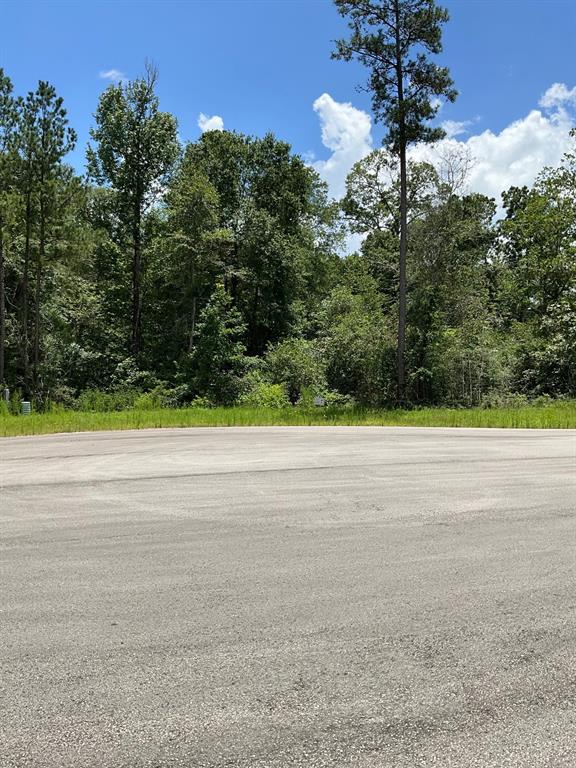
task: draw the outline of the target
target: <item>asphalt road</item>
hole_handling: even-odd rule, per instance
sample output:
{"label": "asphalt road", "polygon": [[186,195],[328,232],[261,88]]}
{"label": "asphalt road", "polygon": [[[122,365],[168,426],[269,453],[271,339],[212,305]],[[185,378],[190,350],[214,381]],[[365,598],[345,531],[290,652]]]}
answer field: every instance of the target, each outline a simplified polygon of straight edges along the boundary
{"label": "asphalt road", "polygon": [[5,768],[231,768],[348,767],[534,768],[576,765],[576,432],[367,428],[242,428],[124,432],[0,440],[0,767]]}

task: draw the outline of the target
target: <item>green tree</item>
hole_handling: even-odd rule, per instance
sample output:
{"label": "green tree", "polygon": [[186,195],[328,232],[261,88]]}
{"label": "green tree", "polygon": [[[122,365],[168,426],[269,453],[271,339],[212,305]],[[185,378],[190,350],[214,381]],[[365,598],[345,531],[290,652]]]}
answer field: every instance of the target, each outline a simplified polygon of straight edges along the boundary
{"label": "green tree", "polygon": [[394,400],[395,384],[395,364],[393,323],[383,310],[382,297],[376,280],[370,273],[365,260],[355,254],[343,260],[340,285],[335,287],[319,308],[318,344],[325,369],[328,387],[345,395],[349,395],[364,405],[377,406],[389,404]]}
{"label": "green tree", "polygon": [[[491,303],[493,268],[490,257],[495,235],[492,222],[495,211],[494,201],[478,193],[462,197],[452,195],[431,207],[426,214],[413,222],[410,229],[411,246],[409,260],[411,278],[408,310],[410,323],[408,350],[411,369],[409,383],[412,399],[421,402],[444,402],[477,403],[501,374],[492,373],[496,359],[489,354],[489,346],[498,343],[494,321],[494,309]],[[457,359],[465,361],[458,370]]]}
{"label": "green tree", "polygon": [[93,190],[77,177],[60,179],[56,192],[55,225],[51,227],[50,257],[47,262],[45,285],[42,297],[43,337],[43,361],[41,368],[43,388],[51,396],[59,397],[68,392],[77,394],[88,388],[106,388],[109,384],[113,370],[125,354],[118,319],[119,313],[114,305],[116,292],[121,290],[121,272],[115,269],[113,259],[114,247],[100,227],[98,212],[101,197],[107,197],[107,190]]}
{"label": "green tree", "polygon": [[154,309],[149,318],[150,335],[157,343],[152,342],[152,354],[157,357],[171,355],[168,359],[177,360],[182,353],[191,351],[195,342],[199,312],[210,296],[220,274],[220,256],[218,246],[218,225],[219,199],[215,188],[203,173],[194,166],[187,154],[176,174],[165,198],[165,217],[160,220],[157,236],[150,250],[150,284],[148,289]]}
{"label": "green tree", "polygon": [[28,396],[31,386],[29,337],[30,339],[29,314],[30,288],[30,273],[33,255],[32,251],[34,230],[37,214],[35,197],[36,185],[36,157],[38,141],[38,100],[33,92],[28,92],[27,97],[19,102],[21,106],[19,126],[19,170],[18,177],[19,195],[23,203],[24,233],[24,241],[21,273],[18,292],[19,296],[19,343],[24,391]]}
{"label": "green tree", "polygon": [[231,298],[222,285],[218,285],[200,315],[194,347],[184,364],[183,374],[195,395],[208,398],[212,403],[226,405],[234,402],[240,393],[241,379],[246,367],[245,356],[246,351],[241,339],[245,329],[240,313],[233,307]]}
{"label": "green tree", "polygon": [[256,139],[225,131],[212,131],[204,134],[198,143],[187,146],[184,161],[189,170],[203,174],[216,191],[218,198],[218,230],[211,235],[212,244],[217,249],[220,276],[237,309],[241,311],[246,327],[245,342],[250,355],[261,355],[270,343],[276,343],[289,334],[299,322],[311,295],[323,290],[333,257],[329,232],[335,229],[335,218],[327,199],[326,190],[316,173],[291,151],[290,146],[271,135]]}
{"label": "green tree", "polygon": [[32,364],[32,381],[34,390],[38,393],[42,329],[41,324],[41,303],[42,283],[47,257],[48,240],[57,237],[57,220],[60,213],[60,196],[67,193],[63,190],[70,182],[70,175],[62,165],[63,157],[75,147],[76,134],[69,126],[62,98],[58,97],[53,86],[41,80],[33,97],[35,102],[34,109],[36,117],[36,137],[33,163],[37,190],[37,247],[35,271],[33,349]]}
{"label": "green tree", "polygon": [[117,212],[130,238],[132,254],[131,263],[132,298],[130,349],[133,355],[139,355],[142,348],[142,287],[145,217],[161,195],[179,154],[176,119],[171,115],[159,111],[159,100],[155,93],[158,70],[147,64],[145,76],[125,84],[111,85],[101,95],[95,117],[97,126],[90,131],[96,147],[89,146],[87,154],[89,175],[99,183],[108,185],[116,192]]}
{"label": "green tree", "polygon": [[[400,228],[400,178],[398,157],[383,148],[374,151],[354,165],[346,180],[346,193],[341,203],[349,228],[352,232],[365,235],[361,248],[362,255],[370,272],[377,281],[385,301],[388,311],[397,310],[399,286],[398,252]],[[439,174],[431,164],[409,161],[407,166],[408,186],[407,219],[409,225],[426,214],[442,195],[443,187]]]}
{"label": "green tree", "polygon": [[517,386],[528,393],[576,394],[576,275],[576,153],[570,150],[559,167],[546,169],[540,174],[531,190],[512,188],[504,196],[507,214],[500,227],[499,254],[503,263],[499,307],[504,327],[518,339]]}
{"label": "green tree", "polygon": [[23,247],[18,290],[19,302],[19,343],[22,366],[22,382],[26,395],[39,394],[39,377],[42,331],[42,294],[49,244],[55,240],[61,208],[58,201],[70,178],[70,172],[63,164],[63,158],[75,145],[75,133],[68,125],[63,101],[49,83],[40,81],[36,90],[17,102],[19,115],[17,139],[18,155],[16,177],[16,188],[21,214]]}
{"label": "green tree", "polygon": [[6,333],[6,226],[10,211],[15,182],[15,160],[16,132],[18,121],[18,106],[13,94],[13,87],[11,81],[0,67],[0,387],[6,383],[5,355]]}
{"label": "green tree", "polygon": [[[372,152],[353,166],[346,180],[346,193],[342,201],[342,208],[347,218],[352,232],[362,234],[387,231],[398,237],[400,233],[400,171],[398,157],[383,148]],[[407,219],[408,223],[427,211],[440,194],[441,181],[437,171],[430,163],[407,161]]]}
{"label": "green tree", "polygon": [[348,61],[356,57],[370,72],[367,87],[371,94],[374,113],[377,120],[386,124],[388,131],[385,141],[390,151],[398,156],[400,169],[399,252],[399,301],[397,355],[398,401],[405,401],[405,350],[407,306],[407,286],[406,267],[408,240],[408,195],[407,150],[411,143],[436,141],[444,135],[442,129],[430,127],[429,122],[439,110],[436,101],[440,96],[452,101],[457,97],[448,70],[439,66],[429,58],[429,54],[438,54],[442,51],[441,36],[442,26],[448,19],[448,13],[430,0],[335,0],[339,14],[349,19],[350,39],[337,41],[334,57]]}
{"label": "green tree", "polygon": [[290,402],[294,405],[299,400],[305,388],[312,387],[321,390],[325,388],[325,382],[323,368],[318,352],[313,342],[298,338],[289,338],[270,348],[266,355],[266,370],[271,382],[284,385]]}

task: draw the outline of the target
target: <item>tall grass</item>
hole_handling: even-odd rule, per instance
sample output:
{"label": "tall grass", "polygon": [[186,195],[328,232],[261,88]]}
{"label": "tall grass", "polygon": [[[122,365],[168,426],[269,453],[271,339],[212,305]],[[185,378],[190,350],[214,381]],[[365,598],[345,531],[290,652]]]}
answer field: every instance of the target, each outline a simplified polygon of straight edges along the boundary
{"label": "tall grass", "polygon": [[106,413],[69,411],[18,416],[0,414],[0,436],[36,435],[49,433],[175,427],[238,426],[294,426],[327,425],[458,427],[549,428],[576,428],[576,402],[559,402],[546,405],[511,408],[471,409],[430,408],[414,410],[374,410],[335,408],[290,408],[278,409],[249,407],[165,409],[151,410],[133,409]]}

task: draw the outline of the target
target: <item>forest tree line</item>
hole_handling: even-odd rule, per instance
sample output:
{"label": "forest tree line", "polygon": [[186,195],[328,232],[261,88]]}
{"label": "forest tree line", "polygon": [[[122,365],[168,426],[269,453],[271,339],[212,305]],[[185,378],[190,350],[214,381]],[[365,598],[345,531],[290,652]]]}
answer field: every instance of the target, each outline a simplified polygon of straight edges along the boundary
{"label": "forest tree line", "polygon": [[[25,96],[15,95],[8,75],[0,69],[0,384],[38,404],[92,407],[94,403],[166,405],[246,404],[280,406],[322,395],[330,402],[380,406],[396,403],[474,405],[527,396],[576,396],[576,151],[568,152],[559,167],[543,169],[533,186],[503,190],[504,215],[496,221],[496,201],[465,190],[466,169],[472,159],[453,151],[434,166],[401,157],[394,142],[372,153],[352,167],[343,200],[330,200],[325,182],[285,142],[270,134],[259,138],[228,131],[209,131],[182,147],[175,117],[160,110],[153,66],[140,79],[108,86],[97,104],[84,176],[65,162],[77,142],[62,100],[46,81]],[[402,387],[399,395],[398,319],[405,311]],[[363,236],[358,252],[343,256],[344,242],[352,232]],[[413,127],[410,141],[431,140]],[[403,279],[405,308],[399,307]],[[435,90],[450,89],[446,78]],[[343,43],[337,55],[349,55]]]}

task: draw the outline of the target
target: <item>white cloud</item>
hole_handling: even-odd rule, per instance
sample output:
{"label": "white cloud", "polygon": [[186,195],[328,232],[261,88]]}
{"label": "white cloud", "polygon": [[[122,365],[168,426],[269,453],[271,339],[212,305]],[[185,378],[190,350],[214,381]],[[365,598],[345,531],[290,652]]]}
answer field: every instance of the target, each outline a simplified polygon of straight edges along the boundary
{"label": "white cloud", "polygon": [[437,113],[441,112],[442,109],[444,105],[444,103],[441,99],[437,97],[433,97],[430,102],[433,108],[437,110]]}
{"label": "white cloud", "polygon": [[209,131],[215,131],[213,130],[222,131],[224,128],[224,123],[222,117],[216,115],[212,116],[208,116],[201,112],[198,118],[198,126],[203,133]]}
{"label": "white cloud", "polygon": [[470,191],[482,193],[496,199],[499,204],[502,191],[512,186],[531,185],[539,172],[546,166],[557,166],[570,144],[569,132],[574,123],[573,116],[564,108],[557,108],[547,113],[539,110],[532,110],[529,114],[505,127],[501,132],[497,133],[487,130],[480,134],[470,136],[466,139],[447,138],[433,145],[420,145],[411,149],[410,154],[413,159],[434,162],[451,149],[467,149],[472,159],[468,187]]}
{"label": "white cloud", "polygon": [[371,119],[367,113],[354,107],[349,103],[336,102],[329,94],[323,93],[313,104],[314,111],[319,115],[322,135],[322,144],[333,153],[328,159],[315,161],[311,164],[318,172],[322,179],[328,183],[330,195],[339,199],[344,195],[346,177],[354,163],[366,156],[372,150]]}
{"label": "white cloud", "polygon": [[115,83],[121,83],[126,82],[127,78],[122,72],[116,69],[112,69],[98,72],[101,79],[105,79]]}
{"label": "white cloud", "polygon": [[447,120],[441,123],[441,127],[445,132],[447,138],[454,138],[458,136],[463,134],[468,133],[468,128],[473,122],[469,120],[463,121],[459,121]]}
{"label": "white cloud", "polygon": [[[413,159],[440,163],[452,149],[470,156],[472,161],[467,190],[484,194],[501,203],[501,193],[511,186],[531,185],[540,171],[547,166],[557,166],[571,145],[569,133],[576,123],[576,87],[569,89],[564,83],[554,83],[538,102],[541,109],[533,109],[525,116],[513,122],[497,133],[487,130],[479,134],[463,136],[477,119],[469,121],[445,121],[442,125],[448,136],[436,144],[414,146],[409,153]],[[371,116],[347,103],[336,102],[329,94],[325,93],[315,101],[313,106],[320,119],[322,142],[332,153],[327,160],[314,160],[310,157],[309,162],[329,185],[329,193],[336,198],[341,198],[345,192],[345,179],[354,163],[366,156],[373,148]]]}
{"label": "white cloud", "polygon": [[539,106],[550,109],[550,108],[559,107],[566,104],[576,104],[576,86],[569,90],[564,83],[554,83],[543,95],[539,102]]}

